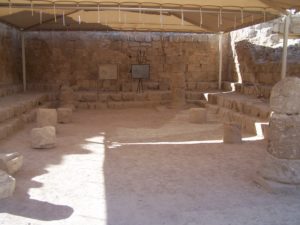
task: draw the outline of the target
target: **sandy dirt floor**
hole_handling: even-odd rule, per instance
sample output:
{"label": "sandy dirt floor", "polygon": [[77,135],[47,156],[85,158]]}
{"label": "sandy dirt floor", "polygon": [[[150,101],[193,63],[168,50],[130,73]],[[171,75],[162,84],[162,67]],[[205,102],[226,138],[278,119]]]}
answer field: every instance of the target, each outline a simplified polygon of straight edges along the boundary
{"label": "sandy dirt floor", "polygon": [[7,140],[0,142],[0,152],[11,152],[18,151],[24,155],[24,166],[15,176],[17,184],[14,196],[0,201],[0,224],[19,225],[55,224],[74,225],[226,225],[300,225],[300,195],[296,193],[291,194],[283,193],[272,194],[255,184],[252,178],[262,162],[267,144],[260,140],[245,141],[239,145],[222,144],[222,125],[211,115],[208,124],[192,124],[188,122],[188,111],[171,109],[161,107],[157,109],[135,109],[90,111],[78,110],[74,115],[74,124],[58,125],[57,136],[57,148],[48,150],[35,150],[30,148],[29,133],[34,124],[29,125]]}

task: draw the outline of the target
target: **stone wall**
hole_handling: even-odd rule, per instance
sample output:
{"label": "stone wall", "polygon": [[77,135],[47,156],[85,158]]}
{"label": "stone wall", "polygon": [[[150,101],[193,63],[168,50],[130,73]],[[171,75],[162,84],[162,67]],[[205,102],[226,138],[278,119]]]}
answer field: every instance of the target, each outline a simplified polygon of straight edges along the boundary
{"label": "stone wall", "polygon": [[[26,52],[28,81],[31,87],[41,87],[45,84],[56,87],[62,84],[69,84],[76,87],[80,90],[93,90],[98,89],[102,91],[130,91],[135,90],[137,82],[131,79],[131,64],[139,63],[137,59],[140,51],[145,53],[144,63],[150,64],[150,79],[144,82],[145,89],[152,90],[168,90],[173,86],[185,86],[187,90],[204,90],[217,88],[218,70],[218,36],[209,34],[177,34],[143,33],[101,32],[32,32],[26,34]],[[112,81],[96,82],[98,75],[98,65],[107,64],[119,64],[119,75],[118,80]],[[228,66],[228,35],[224,35],[224,69],[223,74],[227,75]]]}
{"label": "stone wall", "polygon": [[[240,69],[242,77],[243,82],[248,83],[258,83],[264,85],[273,85],[278,82],[281,78],[281,60],[282,48],[275,48],[275,49],[263,46],[257,46],[252,44],[247,41],[241,41],[236,44],[236,49],[239,57],[240,65]],[[289,54],[288,61],[287,72],[287,76],[300,76],[300,60],[298,59],[300,55],[300,48],[296,46],[290,46],[288,49]]]}
{"label": "stone wall", "polygon": [[[237,56],[238,62],[237,67],[238,65],[243,84],[244,83],[256,83],[262,85],[273,85],[281,79],[281,64],[283,40],[279,34],[273,32],[273,27],[277,24],[277,20],[257,25],[231,32],[231,40],[234,44],[232,45]],[[290,39],[288,46],[288,56],[287,60],[288,64],[287,69],[287,76],[300,76],[300,39]],[[237,81],[236,74],[231,80]]]}
{"label": "stone wall", "polygon": [[0,24],[0,85],[1,87],[9,85],[17,84],[21,82],[21,75],[22,71],[21,60],[21,47],[20,32],[15,29],[7,26],[3,24]]}

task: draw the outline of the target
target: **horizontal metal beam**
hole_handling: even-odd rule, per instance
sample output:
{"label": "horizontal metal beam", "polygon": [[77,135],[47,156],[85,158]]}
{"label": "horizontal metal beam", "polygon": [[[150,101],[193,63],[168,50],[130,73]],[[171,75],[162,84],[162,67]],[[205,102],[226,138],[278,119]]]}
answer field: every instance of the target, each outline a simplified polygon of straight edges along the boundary
{"label": "horizontal metal beam", "polygon": [[102,10],[122,11],[147,12],[178,12],[176,13],[182,12],[199,13],[201,7],[202,13],[221,13],[228,14],[240,12],[247,13],[260,13],[264,12],[274,14],[268,11],[274,8],[251,7],[241,8],[242,7],[232,6],[225,7],[217,6],[201,6],[201,5],[193,7],[185,6],[185,5],[173,7],[164,7],[163,5],[159,6],[149,6],[145,7],[139,6],[134,7],[134,6],[129,7],[121,4],[108,5],[93,3],[95,4],[78,4],[74,3],[73,5],[69,4],[62,4],[58,3],[54,4],[55,3],[35,4],[31,5],[30,3],[26,4],[22,3],[15,3],[11,4],[5,3],[0,3],[0,8],[9,8],[34,9],[40,10],[45,9],[69,10],[91,10],[95,11]]}

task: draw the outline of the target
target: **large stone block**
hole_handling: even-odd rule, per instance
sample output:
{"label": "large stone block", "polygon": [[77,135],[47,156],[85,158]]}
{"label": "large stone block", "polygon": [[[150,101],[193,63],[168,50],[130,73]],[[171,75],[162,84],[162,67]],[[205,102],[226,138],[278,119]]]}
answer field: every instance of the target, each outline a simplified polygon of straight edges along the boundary
{"label": "large stone block", "polygon": [[271,180],[277,182],[289,184],[300,184],[300,160],[295,160],[279,159],[267,153],[264,163],[262,167],[259,172],[265,179]]}
{"label": "large stone block", "polygon": [[16,152],[15,153],[5,154],[0,154],[0,170],[2,170],[8,173],[8,174],[12,174],[16,172],[22,167],[23,163],[23,157],[20,153]]}
{"label": "large stone block", "polygon": [[269,139],[268,152],[274,156],[278,158],[285,159],[300,159],[300,115],[296,115],[290,116],[282,114],[273,113],[270,118],[269,135]]}
{"label": "large stone block", "polygon": [[72,121],[72,116],[73,110],[70,108],[58,108],[57,110],[58,122],[61,123],[71,123]]}
{"label": "large stone block", "polygon": [[275,112],[275,113],[290,114],[299,114],[300,112],[300,78],[294,77],[287,77],[275,85],[272,90],[270,100],[270,104],[271,110]]}
{"label": "large stone block", "polygon": [[189,111],[189,121],[192,123],[205,123],[207,120],[207,110],[204,108],[191,108]]}
{"label": "large stone block", "polygon": [[32,129],[31,134],[31,142],[32,148],[40,149],[44,149],[53,148],[56,146],[56,134],[55,127],[49,126],[45,126],[47,127],[40,128],[36,128]]}
{"label": "large stone block", "polygon": [[224,143],[233,144],[237,144],[242,142],[241,127],[241,125],[236,123],[230,122],[226,122],[228,123],[224,123],[224,128],[223,141]]}
{"label": "large stone block", "polygon": [[9,175],[5,172],[1,170],[0,171],[0,199],[6,198],[11,196],[13,193],[15,189],[15,179]]}
{"label": "large stone block", "polygon": [[55,127],[57,124],[57,113],[56,109],[49,109],[39,108],[37,112],[37,121],[38,127],[53,126]]}

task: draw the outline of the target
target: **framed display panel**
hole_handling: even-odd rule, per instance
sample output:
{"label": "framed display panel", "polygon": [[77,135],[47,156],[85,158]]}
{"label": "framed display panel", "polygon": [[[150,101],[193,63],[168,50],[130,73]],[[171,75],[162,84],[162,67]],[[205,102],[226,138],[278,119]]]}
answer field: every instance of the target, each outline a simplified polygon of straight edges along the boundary
{"label": "framed display panel", "polygon": [[101,80],[116,80],[118,77],[118,65],[116,64],[100,64],[99,66],[99,70],[98,79]]}
{"label": "framed display panel", "polygon": [[150,77],[150,65],[148,64],[132,64],[131,66],[132,78],[137,79],[149,79]]}

